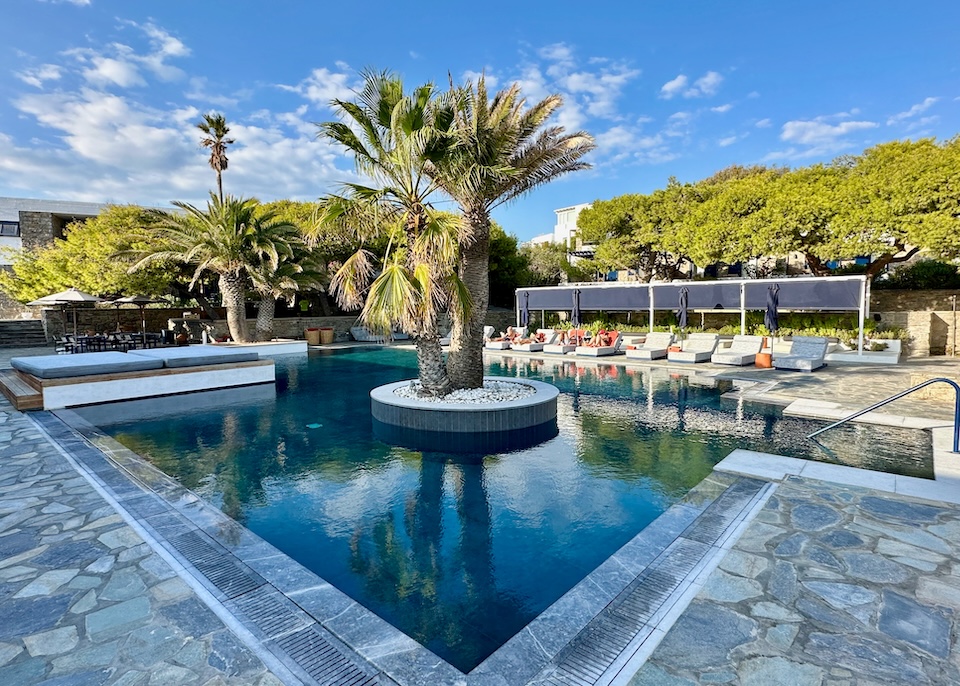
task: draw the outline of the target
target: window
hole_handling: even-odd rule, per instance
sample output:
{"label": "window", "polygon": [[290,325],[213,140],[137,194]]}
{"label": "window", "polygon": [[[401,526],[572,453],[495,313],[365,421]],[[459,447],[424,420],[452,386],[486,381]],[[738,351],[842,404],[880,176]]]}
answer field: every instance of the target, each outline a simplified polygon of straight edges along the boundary
{"label": "window", "polygon": [[20,229],[19,222],[4,221],[0,221],[0,236],[7,237],[20,237]]}

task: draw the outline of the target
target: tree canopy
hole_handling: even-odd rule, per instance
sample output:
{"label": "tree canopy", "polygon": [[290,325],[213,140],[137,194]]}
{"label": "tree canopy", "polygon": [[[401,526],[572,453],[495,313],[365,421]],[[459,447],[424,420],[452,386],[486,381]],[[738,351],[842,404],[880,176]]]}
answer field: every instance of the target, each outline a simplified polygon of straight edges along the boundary
{"label": "tree canopy", "polygon": [[65,229],[65,238],[32,250],[23,250],[11,253],[12,271],[0,270],[0,288],[17,300],[24,303],[72,287],[103,297],[122,295],[160,296],[168,292],[176,273],[163,264],[157,264],[148,269],[130,273],[129,269],[135,262],[133,254],[146,250],[155,242],[149,228],[154,223],[148,212],[138,206],[116,205],[108,208],[96,217],[72,223]]}
{"label": "tree canopy", "polygon": [[906,261],[923,249],[936,257],[953,258],[960,255],[960,137],[941,142],[930,139],[881,143],[856,156],[844,156],[828,164],[818,164],[794,169],[733,166],[697,183],[681,184],[672,178],[666,187],[646,195],[631,194],[595,202],[592,208],[582,212],[577,223],[582,239],[598,243],[596,258],[599,268],[637,269],[642,279],[670,277],[669,270],[685,259],[701,267],[719,262],[732,263],[762,256],[782,256],[792,252],[801,252],[814,275],[831,273],[826,262],[870,255],[865,271],[873,277],[890,264]]}

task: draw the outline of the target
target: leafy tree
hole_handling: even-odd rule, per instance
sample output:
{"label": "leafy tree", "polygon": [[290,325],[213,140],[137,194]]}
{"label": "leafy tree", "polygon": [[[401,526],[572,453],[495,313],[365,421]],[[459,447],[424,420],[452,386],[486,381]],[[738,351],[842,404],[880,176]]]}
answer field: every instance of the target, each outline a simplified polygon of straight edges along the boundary
{"label": "leafy tree", "polygon": [[[364,86],[354,101],[333,100],[333,107],[342,120],[320,124],[320,134],[353,153],[358,171],[372,181],[373,185],[345,184],[346,195],[327,197],[312,236],[323,227],[353,227],[361,247],[343,263],[331,283],[341,305],[350,309],[362,305],[361,321],[373,329],[388,334],[396,325],[412,337],[417,348],[419,377],[423,393],[436,396],[446,395],[452,388],[443,361],[438,318],[447,305],[460,321],[473,305],[455,270],[461,226],[429,204],[438,186],[426,175],[426,165],[443,155],[444,137],[452,121],[452,111],[436,94],[433,84],[425,84],[406,94],[401,78],[386,72],[365,72]],[[369,250],[367,243],[387,237],[387,248],[381,259]]]}
{"label": "leafy tree", "polygon": [[453,313],[452,340],[447,364],[449,375],[454,388],[475,388],[483,385],[482,337],[489,297],[490,212],[495,208],[567,173],[590,167],[582,159],[595,145],[592,137],[584,132],[565,133],[563,127],[545,125],[563,102],[558,94],[531,105],[522,97],[519,84],[514,84],[489,98],[485,81],[482,75],[476,82],[451,90],[451,98],[455,103],[455,120],[443,155],[431,160],[427,170],[438,185],[457,202],[462,213],[465,235],[461,241],[458,272],[470,295],[472,304],[465,319]]}
{"label": "leafy tree", "polygon": [[222,205],[224,201],[222,182],[222,172],[228,168],[228,159],[226,154],[227,146],[232,144],[236,141],[227,137],[230,130],[223,115],[218,113],[203,114],[203,120],[195,126],[206,135],[200,140],[201,146],[210,150],[209,166],[215,171],[217,178],[218,197]]}
{"label": "leafy tree", "polygon": [[521,252],[527,262],[528,273],[524,285],[540,286],[556,285],[563,282],[573,282],[586,281],[591,278],[592,270],[581,268],[582,261],[574,265],[570,264],[565,246],[552,243],[543,243],[522,247]]}
{"label": "leafy tree", "polygon": [[528,277],[528,265],[526,257],[518,249],[517,237],[507,234],[496,222],[491,222],[489,267],[490,301],[495,306],[511,308],[514,306],[514,296],[516,288],[525,285]]}
{"label": "leafy tree", "polygon": [[217,275],[231,337],[238,342],[249,342],[245,313],[246,288],[252,271],[265,260],[278,265],[281,255],[290,251],[287,241],[293,228],[288,222],[276,221],[272,213],[258,211],[258,201],[228,196],[223,202],[212,192],[205,211],[186,203],[174,202],[183,213],[170,213],[159,210],[149,211],[157,225],[154,234],[157,241],[140,252],[139,261],[132,267],[134,271],[148,267],[158,262],[177,262],[193,267],[192,286],[208,271]]}
{"label": "leafy tree", "polygon": [[148,228],[153,220],[144,209],[130,205],[108,207],[98,216],[70,224],[66,229],[64,239],[33,249],[11,252],[12,271],[0,270],[0,288],[20,302],[28,302],[43,296],[72,287],[103,297],[126,295],[161,296],[170,290],[176,272],[167,265],[158,264],[132,274],[128,270],[134,261],[130,252],[146,250],[155,241]]}

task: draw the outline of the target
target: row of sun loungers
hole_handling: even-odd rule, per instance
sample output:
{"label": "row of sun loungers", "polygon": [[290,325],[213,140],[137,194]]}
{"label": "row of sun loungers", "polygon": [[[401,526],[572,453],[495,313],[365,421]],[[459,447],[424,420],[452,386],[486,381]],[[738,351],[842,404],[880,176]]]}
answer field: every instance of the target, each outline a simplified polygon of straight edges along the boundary
{"label": "row of sun loungers", "polygon": [[[699,363],[709,361],[715,364],[738,366],[754,365],[763,348],[764,338],[760,336],[736,335],[727,347],[720,347],[720,335],[705,333],[692,333],[678,343],[673,334],[664,332],[650,332],[640,342],[627,344],[625,353],[627,358],[642,360],[666,359],[671,362],[684,363]],[[486,348],[498,350],[514,350],[526,352],[542,352],[550,354],[570,354],[599,357],[617,354],[624,341],[621,332],[611,332],[613,344],[605,346],[584,345],[583,341],[588,335],[588,331],[575,329],[570,331],[566,342],[558,342],[558,333],[551,329],[540,329],[537,333],[542,334],[543,342],[512,343],[507,340],[487,341]],[[824,359],[828,346],[827,338],[794,336],[789,354],[774,356],[773,367],[780,369],[812,371],[825,365]],[[523,328],[518,337],[524,337],[528,334]]]}

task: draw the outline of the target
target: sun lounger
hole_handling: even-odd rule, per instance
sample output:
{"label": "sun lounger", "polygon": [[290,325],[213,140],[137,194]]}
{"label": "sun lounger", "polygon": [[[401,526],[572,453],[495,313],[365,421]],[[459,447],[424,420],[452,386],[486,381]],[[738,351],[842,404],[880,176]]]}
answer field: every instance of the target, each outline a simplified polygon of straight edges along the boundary
{"label": "sun lounger", "polygon": [[824,360],[829,342],[826,337],[816,337],[794,336],[790,351],[787,355],[774,355],[773,364],[775,368],[780,369],[807,371],[812,371],[826,365]]}
{"label": "sun lounger", "polygon": [[576,347],[575,352],[577,355],[597,357],[613,355],[619,352],[622,340],[622,337],[619,331],[608,332],[613,340],[613,344],[608,346],[594,346],[588,345]]}
{"label": "sun lounger", "polygon": [[669,362],[694,363],[705,362],[710,360],[719,342],[719,334],[692,333],[681,342],[681,351],[668,353],[667,357]]}
{"label": "sun lounger", "polygon": [[515,343],[510,346],[512,350],[524,352],[536,352],[543,351],[545,346],[549,344],[553,344],[558,335],[553,329],[538,329],[537,334],[543,334],[544,338],[544,342]]}
{"label": "sun lounger", "polygon": [[757,353],[761,351],[763,343],[763,336],[735,335],[729,348],[719,350],[710,357],[712,363],[719,364],[741,366],[754,364]]}
{"label": "sun lounger", "polygon": [[514,340],[527,337],[528,327],[508,327],[508,334],[512,331],[514,337],[508,340],[487,340],[484,346],[486,349],[497,350],[504,350],[511,349]]}
{"label": "sun lounger", "polygon": [[586,337],[587,331],[582,329],[572,329],[568,332],[568,336],[565,344],[556,343],[544,346],[543,352],[550,354],[565,354],[575,352],[577,348],[577,343],[570,341],[579,341]]}
{"label": "sun lounger", "polygon": [[646,337],[643,343],[635,348],[626,350],[626,356],[631,359],[651,360],[663,358],[667,356],[667,350],[673,341],[673,334],[665,332],[650,332]]}

